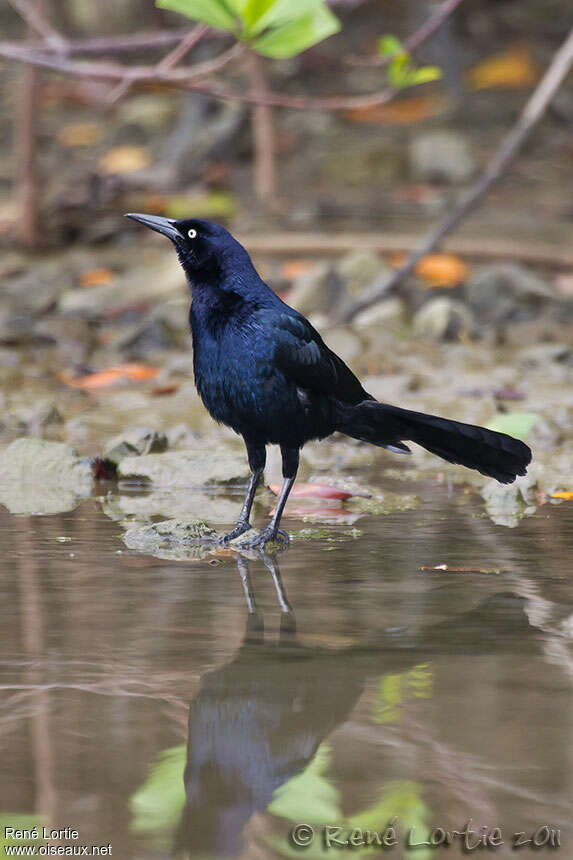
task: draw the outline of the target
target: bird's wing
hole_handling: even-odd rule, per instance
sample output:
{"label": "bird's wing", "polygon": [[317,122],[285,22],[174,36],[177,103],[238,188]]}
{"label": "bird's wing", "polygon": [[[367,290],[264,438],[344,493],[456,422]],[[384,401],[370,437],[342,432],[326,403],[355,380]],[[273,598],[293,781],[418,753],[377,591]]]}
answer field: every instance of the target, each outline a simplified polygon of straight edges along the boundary
{"label": "bird's wing", "polygon": [[305,318],[298,314],[280,313],[274,311],[268,315],[265,324],[270,323],[273,337],[275,366],[298,386],[303,389],[333,396],[342,401],[354,404],[370,398],[358,379],[341,359],[327,347],[319,334]]}

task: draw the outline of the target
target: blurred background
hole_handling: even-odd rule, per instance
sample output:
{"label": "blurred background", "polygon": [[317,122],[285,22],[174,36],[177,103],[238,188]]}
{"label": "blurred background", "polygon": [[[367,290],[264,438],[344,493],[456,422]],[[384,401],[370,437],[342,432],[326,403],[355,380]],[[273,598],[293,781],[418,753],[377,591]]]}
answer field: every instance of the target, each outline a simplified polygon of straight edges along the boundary
{"label": "blurred background", "polygon": [[[11,0],[0,5],[0,547],[3,562],[0,725],[2,826],[77,826],[85,843],[112,844],[119,858],[293,857],[286,835],[292,823],[345,821],[380,830],[395,813],[405,826],[462,828],[468,818],[505,831],[561,828],[565,855],[571,824],[571,749],[573,462],[573,83],[570,73],[512,163],[440,244],[397,283],[392,274],[475,186],[520,116],[572,26],[570,0],[352,0],[261,3],[129,0]],[[248,474],[242,441],[209,419],[193,386],[187,286],[169,243],[121,217],[127,211],[215,219],[245,243],[262,275],[281,297],[307,315],[378,399],[499,429],[527,440],[535,455],[527,476],[506,487],[418,450],[408,459],[339,436],[306,446],[283,524],[296,538],[280,564],[289,602],[280,589],[281,571],[193,541],[197,519],[220,531],[235,520]],[[273,508],[281,468],[272,452],[256,506],[258,525]],[[497,857],[513,857],[508,841]]]}

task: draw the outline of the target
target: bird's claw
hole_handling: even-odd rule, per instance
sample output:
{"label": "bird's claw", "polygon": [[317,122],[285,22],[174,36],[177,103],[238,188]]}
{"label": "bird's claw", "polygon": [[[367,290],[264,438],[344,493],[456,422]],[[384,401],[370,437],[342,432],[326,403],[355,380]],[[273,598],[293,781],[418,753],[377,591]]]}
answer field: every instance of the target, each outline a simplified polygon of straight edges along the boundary
{"label": "bird's claw", "polygon": [[271,527],[268,527],[247,540],[237,543],[238,548],[249,549],[265,550],[269,544],[273,543],[277,544],[280,550],[287,548],[290,542],[288,534],[281,530],[275,530]]}
{"label": "bird's claw", "polygon": [[239,521],[233,529],[229,532],[223,535],[218,538],[218,542],[221,544],[227,544],[252,529],[250,523],[241,522]]}

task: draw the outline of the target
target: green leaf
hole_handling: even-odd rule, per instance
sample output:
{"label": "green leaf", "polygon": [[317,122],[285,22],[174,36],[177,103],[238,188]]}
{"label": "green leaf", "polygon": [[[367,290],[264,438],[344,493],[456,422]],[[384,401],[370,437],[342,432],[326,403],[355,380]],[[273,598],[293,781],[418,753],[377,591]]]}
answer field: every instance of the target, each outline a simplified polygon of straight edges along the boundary
{"label": "green leaf", "polygon": [[402,54],[406,54],[402,42],[397,37],[390,35],[383,35],[378,41],[378,52],[381,57],[390,58]]}
{"label": "green leaf", "polygon": [[185,793],[183,779],[186,757],[186,744],[162,751],[159,761],[152,769],[146,781],[131,797],[130,804],[132,814],[131,831],[137,833],[151,835],[160,835],[171,832],[175,829],[185,802]]}
{"label": "green leaf", "polygon": [[270,29],[251,43],[251,47],[259,54],[276,59],[293,57],[337,32],[341,29],[341,24],[337,17],[324,5],[320,5],[310,13]]}
{"label": "green leaf", "polygon": [[180,13],[193,20],[202,22],[216,29],[231,31],[236,30],[236,19],[232,11],[234,5],[233,0],[196,0],[156,0],[156,6]]}
{"label": "green leaf", "polygon": [[523,440],[527,437],[534,425],[541,417],[539,414],[531,412],[510,412],[500,414],[491,422],[487,425],[487,429],[507,434]]}
{"label": "green leaf", "polygon": [[326,775],[330,768],[332,755],[330,746],[324,742],[319,747],[313,759],[301,773],[293,777],[275,791],[273,799],[268,808],[269,812],[278,817],[293,821],[307,821],[312,823],[335,822],[341,817],[339,790],[333,786]]}
{"label": "green leaf", "polygon": [[412,71],[409,57],[406,53],[395,56],[388,67],[387,74],[389,82],[394,88],[398,89],[408,85],[408,78]]}
{"label": "green leaf", "polygon": [[[32,845],[40,836],[42,826],[48,826],[48,822],[47,818],[35,814],[12,812],[0,812],[0,856],[7,856],[6,848],[25,845]],[[38,836],[34,839],[14,839],[6,836],[6,828],[11,827],[17,830],[31,831],[36,829]]]}
{"label": "green leaf", "polygon": [[412,86],[438,80],[442,77],[442,72],[440,68],[436,66],[426,66],[411,70],[408,76],[408,86]]}
{"label": "green leaf", "polygon": [[323,4],[325,0],[243,0],[244,8],[241,15],[249,36],[253,37],[260,34],[264,29],[277,27],[288,22],[297,20],[310,14]]}
{"label": "green leaf", "polygon": [[169,217],[179,219],[188,217],[191,212],[194,217],[225,220],[230,218],[237,212],[237,199],[231,194],[224,191],[213,191],[203,194],[172,195],[165,202],[165,214]]}

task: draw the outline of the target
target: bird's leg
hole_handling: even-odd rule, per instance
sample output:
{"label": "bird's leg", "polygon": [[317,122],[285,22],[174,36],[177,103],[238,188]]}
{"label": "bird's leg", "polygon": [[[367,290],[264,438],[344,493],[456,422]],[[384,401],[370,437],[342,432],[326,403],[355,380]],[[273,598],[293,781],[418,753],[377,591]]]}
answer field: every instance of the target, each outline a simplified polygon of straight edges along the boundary
{"label": "bird's leg", "polygon": [[250,515],[257,488],[263,473],[266,460],[266,450],[264,446],[254,445],[246,441],[247,452],[251,471],[251,476],[239,518],[235,527],[228,533],[222,536],[221,542],[226,543],[240,536],[251,529],[250,520]]}
{"label": "bird's leg", "polygon": [[257,536],[243,545],[249,548],[263,548],[268,543],[276,540],[288,546],[289,540],[288,535],[279,529],[281,517],[291,489],[295,481],[299,463],[299,448],[286,448],[281,446],[284,482],[270,524]]}
{"label": "bird's leg", "polygon": [[289,602],[281,576],[281,573],[276,558],[270,555],[263,554],[263,561],[265,566],[270,573],[273,579],[273,583],[278,599],[282,615],[288,615],[294,625],[294,611]]}
{"label": "bird's leg", "polygon": [[264,622],[263,617],[257,606],[254,592],[251,584],[248,560],[240,555],[237,555],[237,563],[242,582],[243,589],[248,609],[248,616],[246,634],[246,639],[251,639],[254,637],[257,641],[264,633]]}

